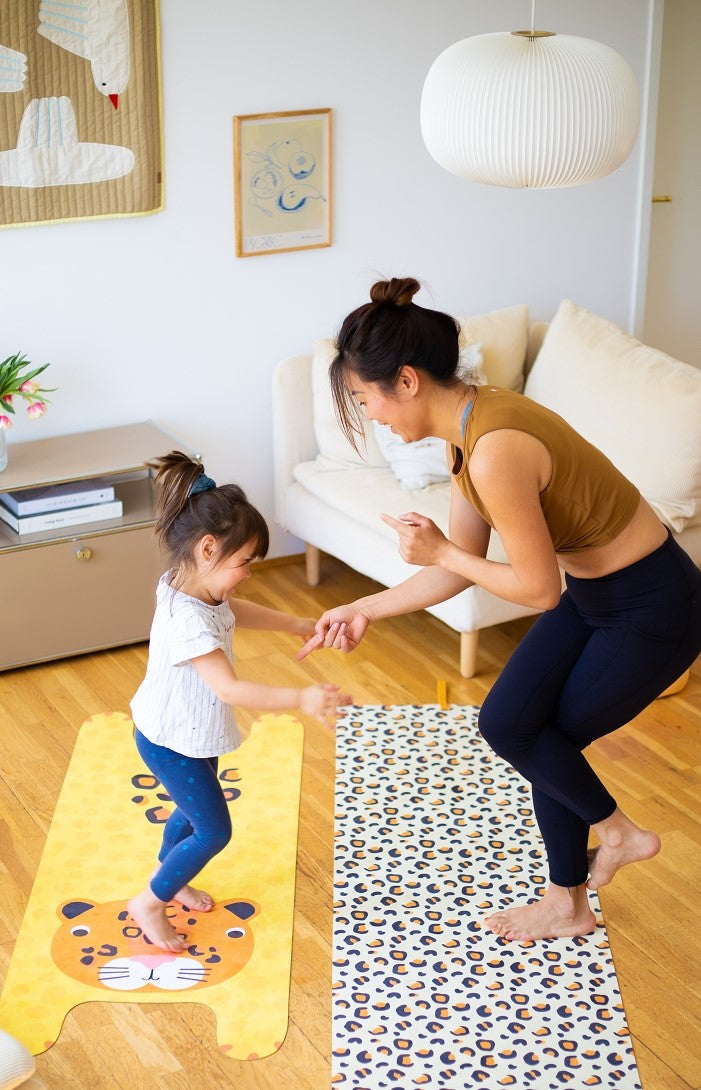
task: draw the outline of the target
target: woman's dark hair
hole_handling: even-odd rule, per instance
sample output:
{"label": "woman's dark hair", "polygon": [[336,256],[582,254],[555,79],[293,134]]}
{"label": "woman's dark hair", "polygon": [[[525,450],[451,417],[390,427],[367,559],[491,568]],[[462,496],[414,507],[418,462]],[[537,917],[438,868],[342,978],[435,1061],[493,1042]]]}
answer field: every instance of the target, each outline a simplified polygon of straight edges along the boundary
{"label": "woman's dark hair", "polygon": [[160,486],[157,504],[155,531],[170,557],[171,565],[178,570],[192,566],[195,546],[203,536],[211,534],[217,542],[217,561],[231,555],[248,543],[252,542],[253,556],[263,558],[269,549],[269,530],[264,518],[257,509],[250,504],[243,490],[237,484],[226,484],[191,493],[199,478],[205,476],[202,464],[179,451],[172,452],[146,464],[156,471],[155,480]]}
{"label": "woman's dark hair", "polygon": [[441,312],[421,307],[411,301],[422,285],[414,278],[394,278],[376,282],[370,290],[370,301],[350,313],[343,322],[336,340],[336,355],[330,366],[329,376],[337,415],[342,431],[357,450],[356,436],[363,434],[363,418],[346,385],[346,375],[351,370],[366,382],[376,382],[385,392],[394,389],[400,369],[408,364],[424,371],[442,385],[451,385],[457,378],[459,354],[459,324],[453,317]]}

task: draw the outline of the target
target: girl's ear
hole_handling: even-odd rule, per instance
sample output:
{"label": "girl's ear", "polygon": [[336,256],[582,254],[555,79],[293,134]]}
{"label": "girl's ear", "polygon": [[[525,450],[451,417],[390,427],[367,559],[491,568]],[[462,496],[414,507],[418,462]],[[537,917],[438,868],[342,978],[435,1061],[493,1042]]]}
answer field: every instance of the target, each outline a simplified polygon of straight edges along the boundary
{"label": "girl's ear", "polygon": [[196,557],[200,558],[207,563],[211,563],[216,553],[216,540],[214,536],[210,534],[205,534],[199,541],[195,549]]}

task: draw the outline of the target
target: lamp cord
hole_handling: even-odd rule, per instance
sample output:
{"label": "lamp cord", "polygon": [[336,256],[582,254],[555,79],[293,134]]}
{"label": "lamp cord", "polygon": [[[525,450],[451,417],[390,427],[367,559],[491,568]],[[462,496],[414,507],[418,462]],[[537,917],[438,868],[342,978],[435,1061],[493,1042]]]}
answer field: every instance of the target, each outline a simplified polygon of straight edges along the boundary
{"label": "lamp cord", "polygon": [[532,0],[531,21],[531,37],[534,33],[535,23],[535,10],[536,0]]}

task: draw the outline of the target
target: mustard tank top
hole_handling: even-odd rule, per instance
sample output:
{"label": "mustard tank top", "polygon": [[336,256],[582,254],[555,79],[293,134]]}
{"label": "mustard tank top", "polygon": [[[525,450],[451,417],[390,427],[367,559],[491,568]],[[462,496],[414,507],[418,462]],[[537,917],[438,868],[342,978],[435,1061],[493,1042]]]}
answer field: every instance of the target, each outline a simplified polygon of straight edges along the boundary
{"label": "mustard tank top", "polygon": [[494,430],[511,429],[526,433],[541,441],[551,455],[552,473],[550,481],[540,494],[541,506],[556,553],[565,553],[598,547],[612,541],[632,519],[639,504],[640,494],[637,488],[619,472],[607,457],[578,433],[560,416],[523,395],[491,386],[479,386],[466,421],[462,449],[451,444],[452,474],[461,492],[489,524],[493,523],[472,482],[469,473],[469,458],[478,439],[483,435]]}

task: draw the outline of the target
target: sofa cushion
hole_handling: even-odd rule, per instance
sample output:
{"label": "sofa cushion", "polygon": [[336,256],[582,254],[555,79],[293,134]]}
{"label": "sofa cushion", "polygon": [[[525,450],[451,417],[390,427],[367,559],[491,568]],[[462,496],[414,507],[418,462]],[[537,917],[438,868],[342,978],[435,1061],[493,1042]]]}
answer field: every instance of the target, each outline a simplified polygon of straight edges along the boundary
{"label": "sofa cushion", "polygon": [[529,309],[525,303],[476,315],[471,315],[458,318],[461,327],[460,342],[465,345],[481,345],[482,363],[487,383],[520,392],[523,388],[525,363],[528,344],[529,326]]}
{"label": "sofa cushion", "polygon": [[396,538],[395,532],[378,518],[381,512],[396,516],[414,509],[431,518],[447,533],[450,496],[450,485],[446,481],[412,492],[402,489],[388,466],[343,468],[330,462],[321,463],[317,461],[301,463],[294,468],[294,478],[317,497],[336,509],[345,513],[358,523],[385,537]]}
{"label": "sofa cushion", "polygon": [[526,383],[524,394],[560,414],[589,441],[601,450],[640,490],[664,522],[677,531],[701,523],[701,370],[641,343],[614,324],[565,299],[551,323]]}
{"label": "sofa cushion", "polygon": [[359,452],[354,449],[343,434],[337,419],[328,374],[330,365],[336,353],[334,340],[328,338],[315,341],[312,363],[312,390],[313,424],[321,461],[327,461],[340,466],[373,466],[386,468],[387,464],[377,444],[373,430],[367,422],[364,431],[365,444],[359,439]]}

